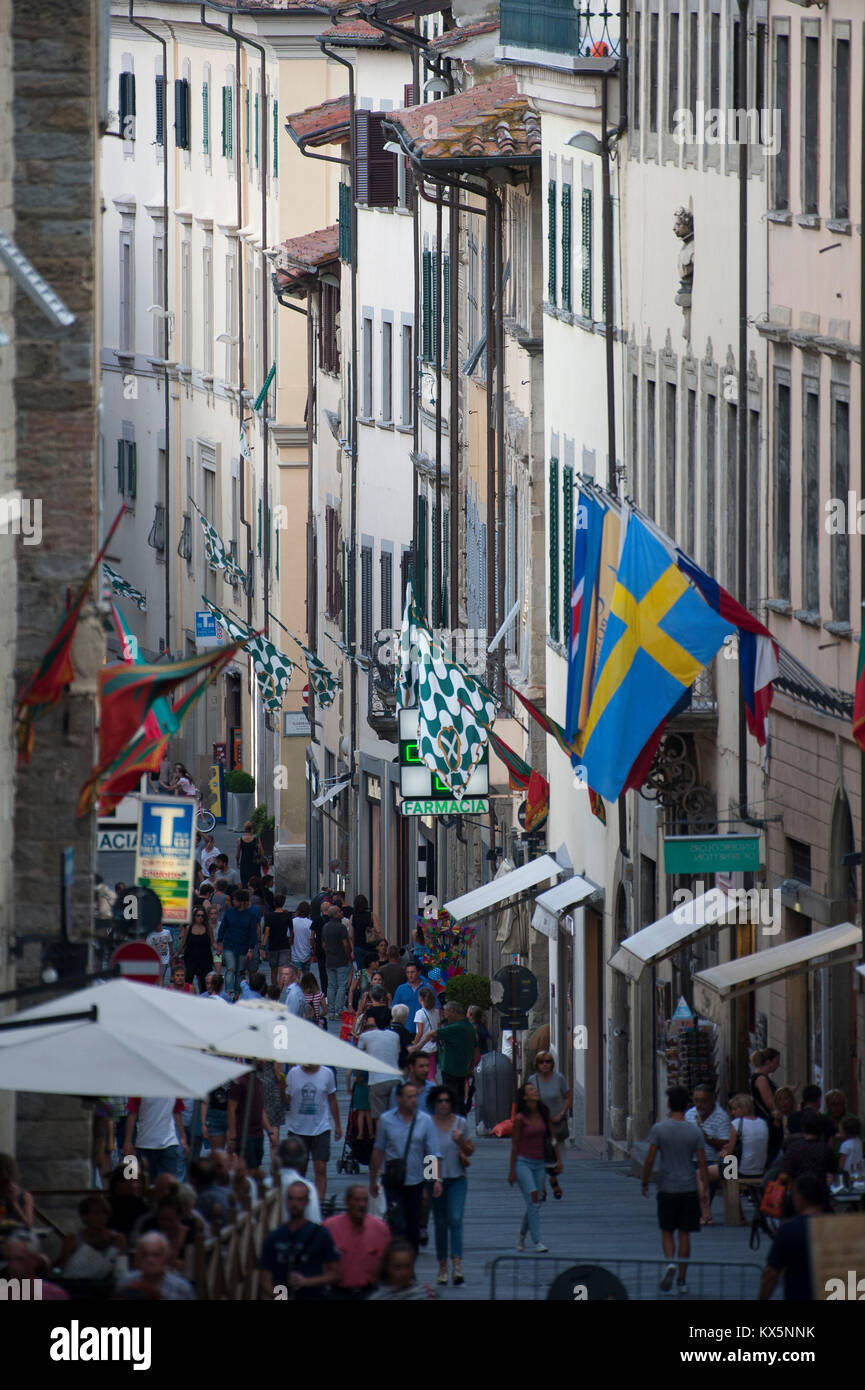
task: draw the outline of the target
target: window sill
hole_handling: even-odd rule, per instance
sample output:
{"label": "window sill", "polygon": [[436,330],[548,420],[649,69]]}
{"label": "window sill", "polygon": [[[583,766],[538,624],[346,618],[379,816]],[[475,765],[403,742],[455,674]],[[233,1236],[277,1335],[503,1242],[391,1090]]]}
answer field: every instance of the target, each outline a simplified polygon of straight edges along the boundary
{"label": "window sill", "polygon": [[413,217],[413,209],[399,206],[393,209],[396,215],[407,217]]}
{"label": "window sill", "polygon": [[766,599],[765,606],[767,610],[776,614],[784,616],[792,616],[792,606],[789,600],[777,598],[778,599]]}
{"label": "window sill", "polygon": [[852,628],[849,622],[841,621],[831,621],[823,624],[824,629],[831,634],[848,640],[852,638]]}
{"label": "window sill", "polygon": [[822,224],[822,220],[818,214],[801,214],[796,216],[795,221],[797,225],[808,229],[819,230]]}
{"label": "window sill", "polygon": [[413,423],[402,423],[394,425],[394,429],[398,432],[405,434],[413,434]]}
{"label": "window sill", "polygon": [[214,378],[213,374],[202,373],[200,380],[207,390],[213,390]]}
{"label": "window sill", "polygon": [[835,219],[827,219],[826,224],[826,229],[836,233],[849,236],[852,234],[852,224],[850,220],[846,219]]}
{"label": "window sill", "polygon": [[774,223],[788,226],[792,225],[792,213],[788,210],[769,210],[766,214],[767,220]]}
{"label": "window sill", "polygon": [[[115,355],[119,363],[126,365],[132,365],[134,368],[135,359],[135,355],[134,351],[124,350],[115,350]],[[156,364],[161,366],[161,363]]]}
{"label": "window sill", "polygon": [[819,627],[821,623],[819,612],[807,610],[795,610],[793,616],[799,621],[806,625],[813,627]]}
{"label": "window sill", "polygon": [[394,424],[392,420],[384,420],[380,419],[376,421],[377,428],[385,430],[392,431],[394,430]]}
{"label": "window sill", "polygon": [[370,427],[374,427],[376,423],[375,419],[370,416],[357,415],[357,423]]}

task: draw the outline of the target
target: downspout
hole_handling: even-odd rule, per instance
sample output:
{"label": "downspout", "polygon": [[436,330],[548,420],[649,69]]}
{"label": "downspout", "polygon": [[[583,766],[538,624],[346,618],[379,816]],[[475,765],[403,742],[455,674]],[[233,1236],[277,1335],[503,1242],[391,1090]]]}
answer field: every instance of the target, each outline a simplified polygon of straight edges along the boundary
{"label": "downspout", "polygon": [[[860,134],[860,317],[860,360],[859,440],[860,456],[860,496],[865,496],[865,101],[863,101]],[[865,748],[860,755],[860,924],[863,928],[863,953],[865,953]],[[861,532],[860,540],[860,633],[865,609],[862,605],[865,601],[865,532]]]}
{"label": "downspout", "polygon": [[[486,196],[487,212],[486,235],[485,318],[485,334],[487,361],[485,386],[486,408],[486,426],[487,484],[486,517],[487,545],[486,550],[487,626],[485,647],[497,630],[496,619],[497,598],[496,589],[496,439],[494,408],[494,388],[493,375],[495,322],[494,317],[494,279],[497,200],[489,184]],[[495,659],[487,655],[487,681],[493,685],[492,670]]]}
{"label": "downspout", "polygon": [[[166,316],[164,323],[166,359],[163,367],[165,459],[164,496],[165,515],[164,524],[165,550],[164,644],[166,654],[171,650],[171,554],[169,542],[171,509],[171,430],[168,358],[169,320]],[[162,298],[164,310],[168,314],[169,304],[169,175],[167,40],[134,18],[134,0],[129,0],[128,17],[130,24],[149,36],[161,46],[163,61],[163,99],[164,103],[163,122],[164,145],[163,172],[164,241]]]}
{"label": "downspout", "polygon": [[352,255],[351,268],[351,387],[350,391],[351,433],[350,534],[350,543],[347,572],[350,600],[347,629],[348,651],[350,666],[350,775],[354,783],[357,740],[357,666],[355,658],[356,623],[356,588],[354,571],[356,562],[358,462],[357,403],[357,233],[356,182],[355,79],[353,64],[328,47],[326,40],[319,36],[318,42],[322,52],[348,70],[350,138],[350,167]]}
{"label": "downspout", "polygon": [[[202,26],[233,40],[235,46],[236,166],[236,214],[238,233],[243,225],[241,162],[242,134],[240,66],[241,40],[228,29],[208,21],[204,18],[206,6],[202,3],[200,11],[200,22]],[[240,405],[241,426],[243,421],[244,364],[244,342],[243,283],[244,272],[242,252],[238,236],[237,249],[238,342],[238,390]],[[253,551],[251,539],[251,525],[245,511],[245,461],[241,453],[238,460],[240,521],[246,532],[247,542],[247,565],[251,566]],[[247,582],[247,622],[252,627],[252,596]],[[248,670],[248,689],[251,690],[251,665]]]}
{"label": "downspout", "polygon": [[[506,519],[504,510],[506,503],[505,463],[504,342],[504,251],[503,242],[504,220],[504,200],[502,196],[497,202],[497,212],[495,222],[495,285],[496,301],[495,324],[496,418],[497,515],[496,524],[496,539],[498,563],[498,576],[496,600],[497,610],[494,631],[498,631],[505,618]],[[496,664],[498,675],[496,693],[503,697],[505,693],[505,660],[506,642],[501,640],[496,651]],[[494,362],[490,359],[490,372]]]}
{"label": "downspout", "polygon": [[[268,224],[267,207],[269,164],[269,125],[266,94],[267,90],[266,51],[263,45],[245,35],[238,34],[234,28],[234,16],[228,15],[228,28],[235,42],[245,43],[260,54],[260,118],[259,127],[261,147],[261,282],[262,304],[261,308],[262,386],[266,380],[269,370],[269,348],[268,299],[269,277],[266,253],[268,246]],[[262,555],[262,590],[263,612],[262,625],[266,636],[268,631],[270,546],[269,463],[269,429],[267,399],[263,403],[260,424],[262,447],[262,507],[264,514],[262,521],[263,538]]]}
{"label": "downspout", "polygon": [[449,243],[450,251],[449,312],[450,333],[449,356],[450,377],[449,422],[449,556],[450,564],[448,619],[451,630],[459,629],[459,461],[459,339],[458,324],[459,302],[459,254],[460,232],[458,193],[452,188],[449,204]]}
{"label": "downspout", "polygon": [[441,188],[436,188],[436,216],[435,307],[434,327],[435,337],[435,379],[436,385],[435,418],[435,510],[436,526],[433,551],[433,592],[431,610],[433,629],[439,628],[441,615],[442,531],[442,461],[441,457],[443,424],[441,395],[442,387],[443,345],[442,337],[443,321],[443,209]]}

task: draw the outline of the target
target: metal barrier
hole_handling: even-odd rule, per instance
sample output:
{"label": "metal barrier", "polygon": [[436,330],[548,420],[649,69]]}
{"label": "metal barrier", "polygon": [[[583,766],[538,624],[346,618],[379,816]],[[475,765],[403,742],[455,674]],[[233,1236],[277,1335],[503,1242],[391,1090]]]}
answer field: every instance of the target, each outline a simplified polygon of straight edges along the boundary
{"label": "metal barrier", "polygon": [[[664,1259],[609,1258],[595,1252],[583,1255],[560,1256],[525,1254],[501,1255],[494,1258],[487,1267],[490,1273],[490,1300],[546,1300],[553,1281],[566,1272],[580,1267],[604,1270],[621,1284],[629,1300],[724,1301],[742,1300],[753,1301],[757,1296],[763,1270],[757,1263],[687,1261],[687,1294],[678,1296],[674,1288],[669,1294],[660,1290],[659,1283],[668,1262]],[[616,1296],[599,1292],[598,1297]]]}

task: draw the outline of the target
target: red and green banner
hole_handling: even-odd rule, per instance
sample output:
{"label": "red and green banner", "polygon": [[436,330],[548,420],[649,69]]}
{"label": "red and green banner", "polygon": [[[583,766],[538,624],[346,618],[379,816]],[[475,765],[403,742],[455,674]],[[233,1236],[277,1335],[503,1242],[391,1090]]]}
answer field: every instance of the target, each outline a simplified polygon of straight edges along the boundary
{"label": "red and green banner", "polygon": [[511,790],[527,790],[533,769],[490,728],[489,733],[489,739],[492,749],[507,768],[509,777],[509,785]]}
{"label": "red and green banner", "polygon": [[18,763],[28,763],[31,757],[34,739],[34,722],[46,710],[58,702],[65,688],[73,682],[75,674],[71,653],[80,612],[88,593],[93,578],[106,553],[111,540],[127,508],[123,504],[107,534],[74,599],[70,602],[50,644],[44,654],[37,670],[16,698]]}
{"label": "red and green banner", "polygon": [[860,646],[854,700],[852,727],[853,737],[860,747],[865,751],[865,620],[861,624]]}
{"label": "red and green banner", "polygon": [[[162,734],[176,732],[177,726],[170,703],[164,696],[160,696],[146,715],[143,728],[150,739],[158,739]],[[113,601],[109,600],[109,604],[121,647],[122,660],[128,664],[144,664],[140,654],[137,640],[132,633],[125,618]]]}
{"label": "red and green banner", "polygon": [[[508,683],[509,688],[527,711],[571,760],[573,765],[579,765],[579,760],[574,745],[567,741],[564,728],[520,693]],[[603,800],[600,795],[588,787],[590,806],[593,815],[606,825],[606,814]]]}
{"label": "red and green banner", "polygon": [[525,831],[530,834],[546,820],[549,809],[549,783],[536,771],[532,769],[527,790],[525,817]]}

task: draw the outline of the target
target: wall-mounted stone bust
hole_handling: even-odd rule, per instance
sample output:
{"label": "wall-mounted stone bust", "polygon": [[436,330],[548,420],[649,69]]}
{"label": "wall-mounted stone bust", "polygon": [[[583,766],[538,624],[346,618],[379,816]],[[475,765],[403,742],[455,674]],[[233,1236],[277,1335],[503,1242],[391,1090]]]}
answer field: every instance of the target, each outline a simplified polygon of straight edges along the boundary
{"label": "wall-mounted stone bust", "polygon": [[680,282],[675,298],[675,303],[684,308],[690,308],[692,301],[692,292],[694,269],[694,228],[693,215],[687,208],[680,207],[674,212],[673,232],[683,243],[679,254],[677,264],[680,277]]}

